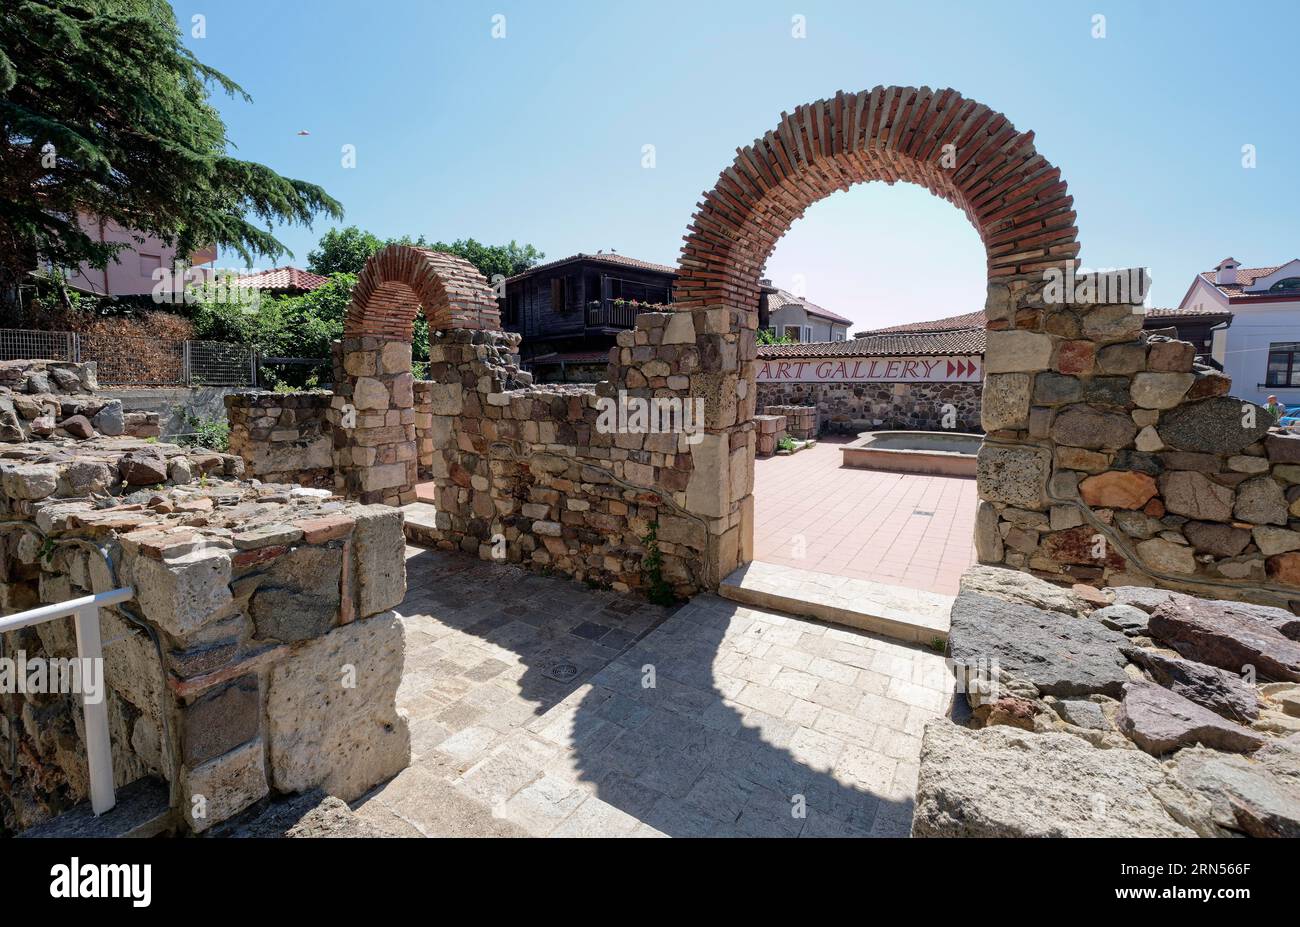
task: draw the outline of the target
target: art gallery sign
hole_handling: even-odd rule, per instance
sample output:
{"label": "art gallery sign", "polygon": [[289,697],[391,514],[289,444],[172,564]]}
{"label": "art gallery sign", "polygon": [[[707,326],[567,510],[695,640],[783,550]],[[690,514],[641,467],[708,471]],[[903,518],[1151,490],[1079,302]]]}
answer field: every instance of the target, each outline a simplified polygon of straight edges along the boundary
{"label": "art gallery sign", "polygon": [[961,356],[842,357],[834,358],[759,358],[757,382],[931,382],[978,382],[982,380],[982,355]]}

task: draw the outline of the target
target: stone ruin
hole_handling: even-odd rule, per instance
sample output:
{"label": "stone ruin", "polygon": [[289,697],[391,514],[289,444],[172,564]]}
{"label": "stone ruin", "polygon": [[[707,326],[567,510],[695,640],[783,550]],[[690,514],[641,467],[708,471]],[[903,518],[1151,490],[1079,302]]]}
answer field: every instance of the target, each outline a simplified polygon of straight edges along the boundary
{"label": "stone ruin", "polygon": [[976,546],[982,563],[1002,563],[1060,581],[1108,585],[1159,585],[1213,596],[1226,594],[1284,606],[1300,597],[1300,437],[1269,431],[1275,419],[1263,408],[1228,395],[1230,380],[1215,369],[1195,365],[1192,344],[1141,331],[1140,306],[1047,304],[1041,287],[993,285],[990,291],[990,323],[983,408],[986,437],[980,453]]}
{"label": "stone ruin", "polygon": [[[1264,410],[1228,396],[1227,378],[1195,367],[1191,346],[1141,332],[1141,292],[1114,294],[1097,274],[1062,294],[1052,278],[1074,281],[1080,252],[1072,200],[1056,168],[1005,117],[948,89],[880,87],[798,107],[739,154],[701,201],[688,228],[671,312],[640,314],[611,351],[607,379],[594,388],[534,385],[518,367],[517,336],[502,332],[493,291],[469,263],[450,255],[395,244],[372,257],[357,280],[337,354],[334,393],[231,400],[232,446],[251,477],[326,486],[358,502],[326,501],[286,486],[192,486],[167,447],[132,447],[104,468],[111,478],[150,468],[173,485],[76,499],[70,462],[23,458],[33,477],[4,477],[8,511],[42,530],[110,539],[124,580],[137,583],[141,625],[157,634],[168,684],[120,698],[114,721],[144,768],[159,769],[179,796],[221,785],[223,815],[269,791],[293,791],[321,784],[344,798],[406,761],[405,727],[390,707],[400,668],[401,624],[388,609],[400,601],[401,515],[389,507],[413,504],[418,480],[435,482],[436,514],[421,530],[431,543],[631,592],[656,590],[683,597],[711,588],[753,556],[756,316],[761,271],[780,237],[810,204],[859,182],[918,183],[965,212],[986,245],[988,340],[981,414],[987,436],[979,456],[979,558],[1083,588],[1154,585],[1287,607],[1300,596],[1299,439],[1269,433]],[[96,589],[92,568],[67,553],[33,559],[30,540],[7,587]],[[701,408],[690,431],[607,427],[601,412],[630,400]],[[11,435],[29,439],[39,418],[72,436],[91,405],[20,403],[12,392]],[[39,811],[78,793],[63,762],[65,784],[44,788],[33,767],[10,794]],[[412,323],[422,309],[431,329],[429,380],[416,382],[410,370]],[[329,674],[343,661],[367,668],[366,697],[333,690]],[[28,751],[50,757],[76,743],[66,726]],[[216,722],[228,700],[256,719],[235,730]],[[9,737],[38,740],[45,727],[8,725]],[[127,637],[137,668],[150,656],[142,636]],[[22,375],[23,396],[42,396],[40,376]],[[238,465],[221,460],[221,484],[237,477]],[[187,743],[211,743],[187,758]]]}
{"label": "stone ruin", "polygon": [[[501,332],[493,293],[475,269],[459,257],[395,245],[372,257],[358,282],[338,350],[335,391],[319,435],[320,400],[302,400],[289,429],[260,414],[255,427],[286,446],[279,462],[244,455],[253,471],[290,477],[292,450],[311,454],[311,482],[324,480],[324,433],[331,434],[335,489],[364,502],[411,503],[419,479],[436,483],[436,513],[427,540],[628,591],[648,588],[646,538],[655,533],[665,581],[679,597],[713,587],[751,555],[753,461],[761,437],[755,423],[755,314],[761,269],[781,235],[808,205],[854,183],[874,180],[918,182],[966,212],[988,248],[988,340],[981,414],[986,437],[979,458],[978,556],[1066,583],[1156,585],[1284,605],[1300,590],[1300,439],[1270,433],[1264,410],[1226,395],[1231,383],[1215,370],[1195,368],[1193,346],[1141,330],[1145,274],[1078,275],[1075,212],[1059,172],[1004,117],[947,89],[880,88],[805,105],[740,154],[699,206],[686,237],[672,312],[642,314],[611,351],[607,379],[594,388],[534,386],[518,368],[516,336]],[[599,405],[618,398],[701,405],[700,425],[693,435],[601,431]],[[411,321],[423,308],[432,332],[429,381],[416,383],[410,371]],[[787,431],[798,436],[806,409],[787,412]],[[951,164],[940,158],[949,148],[961,152]],[[239,427],[252,417],[231,407]]]}
{"label": "stone ruin", "polygon": [[83,363],[46,360],[0,360],[0,442],[34,441],[52,437],[83,440],[99,436],[127,435],[140,438],[155,438],[161,435],[158,413],[149,412],[124,412],[121,401],[98,394],[97,365],[93,362]]}
{"label": "stone ruin", "polygon": [[924,731],[912,835],[923,837],[1074,837],[1109,836],[1300,837],[1300,619],[1290,610],[1192,596],[1145,586],[1070,590],[1010,569],[977,565],[965,575],[951,615],[950,652],[959,682],[955,717],[930,720]]}
{"label": "stone ruin", "polygon": [[[202,832],[269,796],[321,789],[346,801],[408,765],[410,737],[394,703],[403,665],[404,629],[394,609],[405,594],[404,545],[399,511],[334,499],[328,491],[239,480],[244,461],[239,456],[121,437],[0,444],[0,546],[0,602],[7,613],[127,585],[136,589],[131,602],[100,610],[115,781],[118,788],[150,776],[168,783],[170,804],[190,831]],[[5,831],[27,828],[69,809],[88,796],[80,698],[71,694],[5,694],[0,695],[0,808]],[[24,654],[27,660],[77,655],[71,617],[3,635],[4,655]]]}

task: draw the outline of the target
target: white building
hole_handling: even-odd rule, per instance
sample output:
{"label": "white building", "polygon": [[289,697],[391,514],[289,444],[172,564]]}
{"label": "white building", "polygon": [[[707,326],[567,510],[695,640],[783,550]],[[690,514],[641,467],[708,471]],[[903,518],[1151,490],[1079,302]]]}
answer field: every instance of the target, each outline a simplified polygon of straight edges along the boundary
{"label": "white building", "polygon": [[1232,325],[1225,330],[1215,332],[1213,354],[1233,381],[1233,395],[1259,403],[1274,394],[1285,406],[1300,405],[1300,258],[1274,267],[1244,268],[1234,258],[1227,258],[1212,271],[1203,272],[1196,277],[1179,306],[1179,310],[1230,311],[1233,315]]}
{"label": "white building", "polygon": [[801,343],[842,342],[846,340],[851,320],[787,291],[773,286],[766,279],[761,282],[759,318],[760,326],[769,330],[778,338],[783,336],[791,341]]}

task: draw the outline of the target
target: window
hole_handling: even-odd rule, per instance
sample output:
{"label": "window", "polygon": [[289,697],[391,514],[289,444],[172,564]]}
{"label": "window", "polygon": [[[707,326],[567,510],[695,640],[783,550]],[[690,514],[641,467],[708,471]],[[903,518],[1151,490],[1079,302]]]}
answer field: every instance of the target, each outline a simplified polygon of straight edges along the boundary
{"label": "window", "polygon": [[153,254],[139,253],[140,270],[141,276],[152,278],[154,271],[161,269],[161,255]]}
{"label": "window", "polygon": [[796,325],[785,325],[783,328],[784,337],[788,340],[801,343],[808,340],[802,337],[803,327]]}
{"label": "window", "polygon": [[551,280],[550,284],[551,292],[551,308],[553,312],[562,313],[566,311],[567,307],[567,294],[566,279],[562,277]]}
{"label": "window", "polygon": [[1293,292],[1300,293],[1300,277],[1287,277],[1275,283],[1270,287],[1269,292]]}
{"label": "window", "polygon": [[833,330],[832,339],[835,342],[840,342],[845,341],[845,332],[840,330]]}
{"label": "window", "polygon": [[1273,387],[1300,387],[1300,342],[1284,342],[1270,344],[1265,386]]}

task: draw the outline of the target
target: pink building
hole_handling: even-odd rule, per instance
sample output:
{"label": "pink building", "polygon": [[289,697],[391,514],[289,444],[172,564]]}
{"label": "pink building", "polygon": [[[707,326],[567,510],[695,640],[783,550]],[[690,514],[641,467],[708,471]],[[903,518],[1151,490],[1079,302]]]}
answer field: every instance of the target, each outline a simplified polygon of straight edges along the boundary
{"label": "pink building", "polygon": [[[126,245],[102,271],[83,264],[69,278],[69,284],[77,289],[99,295],[122,296],[151,294],[160,281],[169,279],[156,271],[165,270],[171,272],[177,257],[176,250],[153,236],[143,235],[142,242],[136,239],[143,234],[123,228],[114,222],[83,214],[80,220],[81,228],[96,241],[122,243]],[[186,282],[195,282],[213,277],[217,252],[214,246],[189,254]]]}

